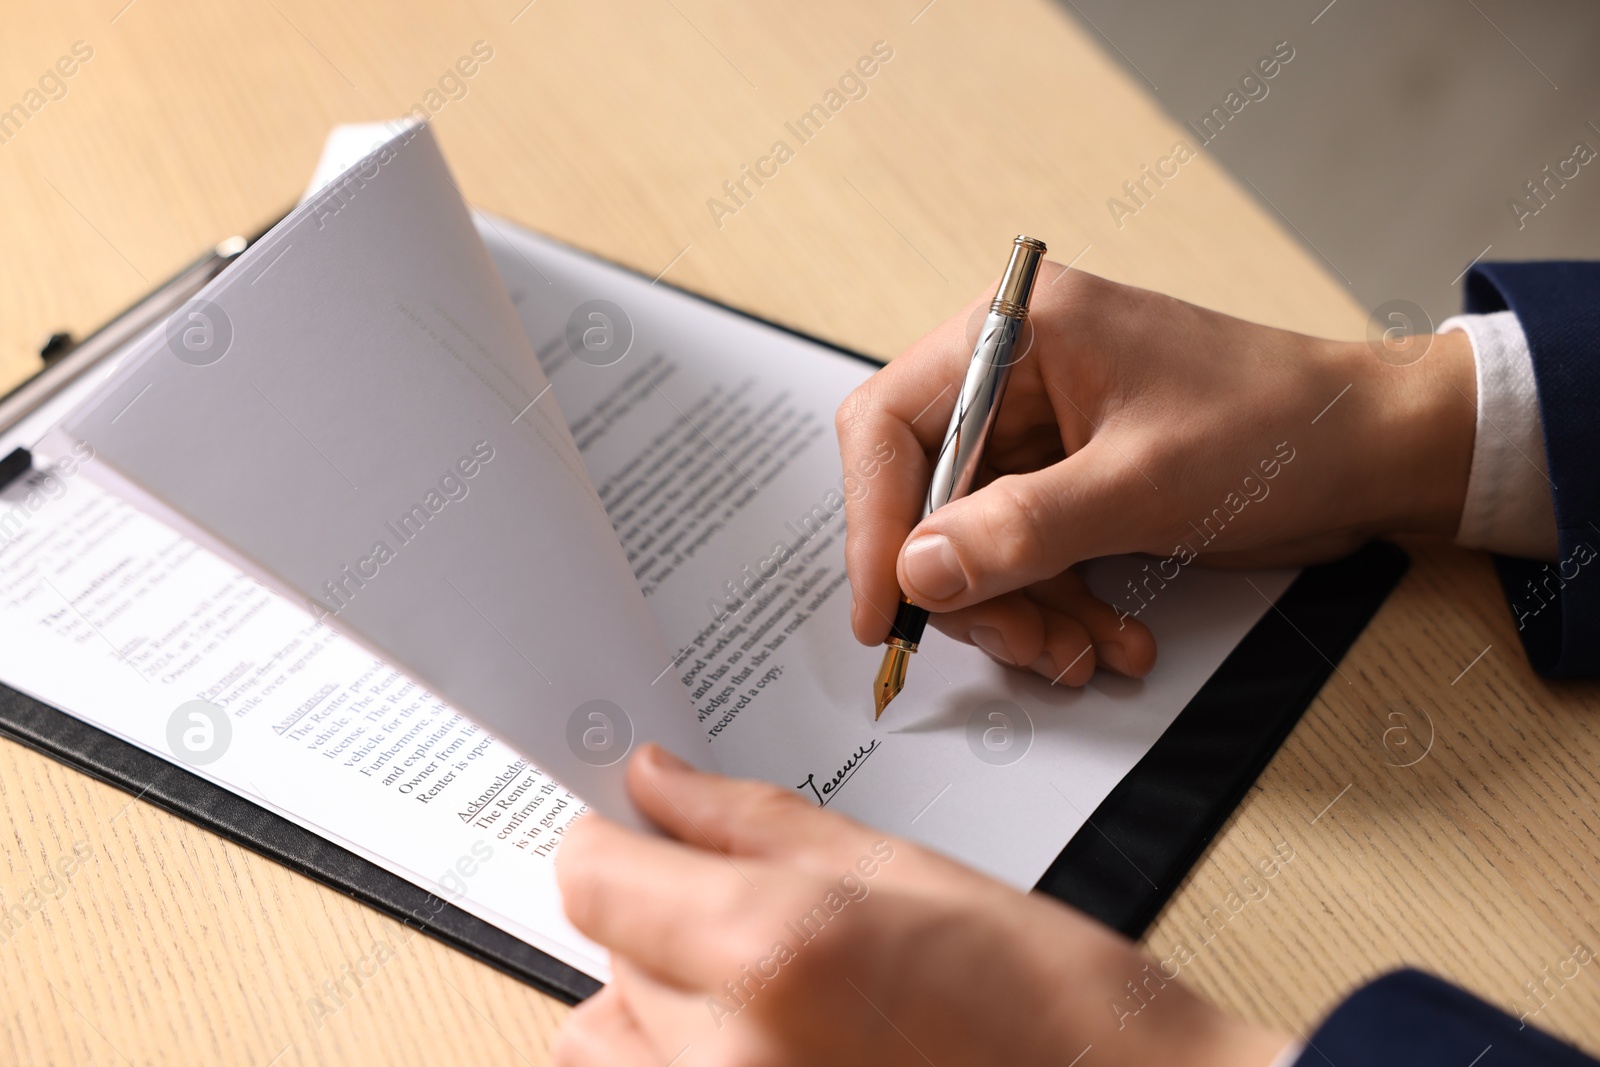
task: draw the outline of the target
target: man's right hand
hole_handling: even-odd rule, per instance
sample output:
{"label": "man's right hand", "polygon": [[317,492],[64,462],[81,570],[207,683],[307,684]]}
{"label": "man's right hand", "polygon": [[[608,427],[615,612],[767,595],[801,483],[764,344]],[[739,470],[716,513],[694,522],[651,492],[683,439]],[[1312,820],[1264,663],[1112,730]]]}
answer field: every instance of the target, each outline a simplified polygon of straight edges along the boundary
{"label": "man's right hand", "polygon": [[846,470],[863,469],[892,449],[868,490],[847,500],[847,562],[854,595],[852,622],[857,639],[872,646],[885,640],[900,594],[934,612],[933,625],[1005,662],[1074,686],[1085,683],[1097,665],[1138,677],[1154,665],[1154,638],[1136,619],[1095,599],[1072,568],[1082,560],[1131,551],[1225,565],[1277,565],[1333,559],[1383,531],[1455,533],[1464,499],[1475,434],[1475,370],[1470,343],[1462,332],[1414,340],[1430,346],[1425,357],[1403,368],[1380,360],[1366,343],[1326,341],[1248,322],[1048,263],[1033,290],[1031,343],[1025,337],[986,457],[986,485],[918,522],[933,458],[942,440],[988,295],[939,327],[857,389],[840,408],[836,421]]}

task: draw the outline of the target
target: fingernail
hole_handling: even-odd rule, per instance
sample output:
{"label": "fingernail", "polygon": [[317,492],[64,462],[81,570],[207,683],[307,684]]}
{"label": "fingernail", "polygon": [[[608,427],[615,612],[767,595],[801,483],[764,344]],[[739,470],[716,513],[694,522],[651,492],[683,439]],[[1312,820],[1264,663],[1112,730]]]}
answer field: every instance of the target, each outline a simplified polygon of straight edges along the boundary
{"label": "fingernail", "polygon": [[1098,662],[1119,673],[1126,675],[1132,675],[1127,655],[1120,645],[1108,643],[1095,646],[1095,654]]}
{"label": "fingernail", "polygon": [[953,546],[946,536],[934,534],[917,537],[904,549],[905,570],[912,594],[930,601],[946,600],[962,592],[968,583]]}
{"label": "fingernail", "polygon": [[652,769],[664,771],[684,771],[692,769],[691,765],[673,753],[654,743],[649,743],[641,749],[640,756]]}
{"label": "fingernail", "polygon": [[1015,659],[998,630],[987,626],[978,626],[969,631],[969,636],[973,643],[991,656],[1008,664],[1015,665]]}

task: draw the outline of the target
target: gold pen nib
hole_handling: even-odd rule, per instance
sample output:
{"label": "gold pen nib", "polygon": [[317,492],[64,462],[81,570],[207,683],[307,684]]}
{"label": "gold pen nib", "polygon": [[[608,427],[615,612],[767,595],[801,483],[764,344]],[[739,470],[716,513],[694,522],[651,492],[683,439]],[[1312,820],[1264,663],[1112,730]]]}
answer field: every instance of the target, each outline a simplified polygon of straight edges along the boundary
{"label": "gold pen nib", "polygon": [[901,692],[905,684],[908,663],[911,650],[891,642],[887,647],[879,670],[874,680],[875,720],[881,719],[881,715],[890,702]]}

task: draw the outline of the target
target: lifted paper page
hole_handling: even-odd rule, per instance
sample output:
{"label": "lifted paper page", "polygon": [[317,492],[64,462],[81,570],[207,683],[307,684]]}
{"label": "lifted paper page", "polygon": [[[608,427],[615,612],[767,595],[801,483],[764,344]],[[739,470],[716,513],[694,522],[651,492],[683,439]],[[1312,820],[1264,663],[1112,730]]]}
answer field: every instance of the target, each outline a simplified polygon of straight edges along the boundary
{"label": "lifted paper page", "polygon": [[[95,448],[94,475],[236,563],[458,707],[606,814],[638,824],[622,787],[622,755],[641,740],[655,740],[706,766],[709,759],[681,687],[671,683],[668,654],[507,296],[427,127],[407,129],[300,207],[156,334],[138,345],[95,398],[64,421],[67,434]],[[427,788],[444,788],[457,772],[447,763],[432,763]]]}

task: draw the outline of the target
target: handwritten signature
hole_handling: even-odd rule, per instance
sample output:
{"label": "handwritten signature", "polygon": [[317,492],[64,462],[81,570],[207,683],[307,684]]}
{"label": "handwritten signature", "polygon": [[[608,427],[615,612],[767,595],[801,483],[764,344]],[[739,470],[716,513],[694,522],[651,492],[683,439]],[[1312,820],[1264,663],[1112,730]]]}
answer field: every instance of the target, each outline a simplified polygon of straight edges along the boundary
{"label": "handwritten signature", "polygon": [[820,806],[826,807],[870,755],[880,747],[881,741],[873,740],[870,744],[859,747],[833,775],[819,786],[816,782],[814,773],[808,775],[805,781],[795,788],[802,790],[809,789]]}

